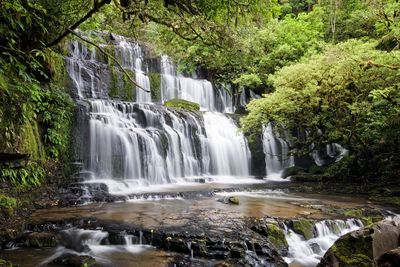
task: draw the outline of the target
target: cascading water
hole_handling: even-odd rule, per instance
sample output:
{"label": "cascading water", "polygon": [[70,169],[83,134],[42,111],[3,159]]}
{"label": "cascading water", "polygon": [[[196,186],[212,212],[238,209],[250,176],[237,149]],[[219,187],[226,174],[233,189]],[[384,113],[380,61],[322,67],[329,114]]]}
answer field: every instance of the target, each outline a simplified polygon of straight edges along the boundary
{"label": "cascading water", "polygon": [[215,94],[212,84],[208,81],[203,79],[195,79],[181,76],[177,76],[175,68],[170,59],[166,56],[162,56],[161,62],[162,82],[162,100],[165,101],[175,98],[179,98],[190,101],[194,102],[199,103],[202,111],[216,111]]}
{"label": "cascading water", "polygon": [[[246,140],[232,120],[221,113],[209,112],[201,113],[169,108],[151,103],[151,94],[136,87],[136,102],[127,102],[110,100],[107,86],[107,77],[111,76],[109,68],[116,68],[96,60],[95,52],[89,52],[81,43],[75,42],[71,46],[71,56],[66,60],[70,63],[68,70],[78,97],[87,103],[86,112],[88,131],[88,140],[82,145],[90,147],[80,150],[85,151],[83,156],[87,171],[94,173],[94,179],[85,180],[89,183],[106,183],[110,194],[129,194],[144,186],[184,182],[194,177],[229,176],[248,176],[250,155]],[[175,67],[167,57],[163,56],[160,61],[161,77],[161,101],[177,97],[199,103],[202,111],[216,111],[215,93],[211,83],[207,80],[190,78],[176,75]],[[141,47],[137,44],[128,42],[124,37],[113,36],[116,57],[124,68],[134,73],[138,85],[147,90],[152,88],[147,74],[148,68]],[[103,69],[103,76],[95,71]],[[102,85],[101,92],[96,85]]]}
{"label": "cascading water", "polygon": [[281,176],[282,171],[286,168],[290,167],[294,165],[294,159],[290,152],[288,143],[280,137],[275,135],[273,131],[273,127],[270,122],[264,129],[263,136],[263,149],[265,156],[267,178],[272,179],[279,180]]}
{"label": "cascading water", "polygon": [[124,37],[118,36],[119,43],[116,47],[116,53],[119,54],[119,58],[121,58],[123,67],[132,71],[135,73],[135,82],[142,88],[136,87],[136,102],[147,103],[151,102],[150,85],[150,81],[148,77],[143,70],[142,62],[143,60],[143,53],[141,48],[138,43],[133,43],[127,42]]}
{"label": "cascading water", "polygon": [[249,170],[250,152],[243,134],[239,133],[238,129],[229,118],[219,113],[206,112],[204,115],[205,127],[208,139],[210,154],[210,173],[218,175],[231,175],[233,174],[243,176],[249,176]]}
{"label": "cascading water", "polygon": [[296,266],[309,267],[313,267],[317,265],[326,252],[334,243],[338,238],[352,231],[357,230],[363,226],[362,222],[357,219],[350,219],[346,220],[324,220],[316,223],[314,227],[315,228],[316,236],[306,241],[303,236],[296,234],[293,230],[286,228],[286,238],[289,248],[288,257],[285,258],[285,261]]}

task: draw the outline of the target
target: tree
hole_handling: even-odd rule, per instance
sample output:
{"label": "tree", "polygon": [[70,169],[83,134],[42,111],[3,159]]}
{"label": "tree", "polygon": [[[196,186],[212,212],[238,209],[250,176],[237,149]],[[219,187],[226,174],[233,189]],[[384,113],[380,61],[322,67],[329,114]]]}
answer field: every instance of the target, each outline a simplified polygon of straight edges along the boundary
{"label": "tree", "polygon": [[276,123],[278,130],[291,129],[297,129],[308,132],[308,138],[305,140],[292,135],[290,138],[294,148],[300,153],[309,153],[311,144],[314,144],[317,148],[335,142],[342,144],[350,151],[348,165],[342,167],[352,166],[352,170],[360,174],[366,174],[372,177],[378,177],[385,168],[385,164],[399,158],[399,136],[395,137],[391,134],[393,123],[400,115],[400,73],[399,68],[400,52],[394,52],[390,53],[374,49],[375,43],[363,43],[359,41],[349,41],[334,46],[329,45],[322,55],[314,55],[297,64],[282,69],[270,78],[275,89],[274,93],[266,94],[262,99],[254,100],[248,105],[249,113],[242,121],[244,130],[253,135],[258,134],[262,126],[271,121]]}

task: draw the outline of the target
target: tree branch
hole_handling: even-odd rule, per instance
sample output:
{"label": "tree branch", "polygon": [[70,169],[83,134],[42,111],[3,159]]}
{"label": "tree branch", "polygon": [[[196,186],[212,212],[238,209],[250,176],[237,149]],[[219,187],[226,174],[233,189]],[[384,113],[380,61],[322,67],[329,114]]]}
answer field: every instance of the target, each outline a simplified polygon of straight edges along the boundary
{"label": "tree branch", "polygon": [[133,80],[131,76],[123,67],[116,58],[107,52],[102,48],[98,45],[91,41],[85,38],[74,31],[70,29],[67,29],[67,31],[80,39],[85,42],[95,47],[101,52],[112,59],[121,70],[135,86],[149,93],[150,91],[137,84],[136,81]]}
{"label": "tree branch", "polygon": [[72,31],[79,27],[81,24],[91,17],[94,13],[98,12],[100,8],[106,4],[109,4],[111,0],[103,0],[99,2],[95,1],[95,3],[92,9],[84,16],[71,26],[66,29],[62,34],[55,39],[49,43],[45,45],[45,47],[49,47],[53,46],[57,44]]}

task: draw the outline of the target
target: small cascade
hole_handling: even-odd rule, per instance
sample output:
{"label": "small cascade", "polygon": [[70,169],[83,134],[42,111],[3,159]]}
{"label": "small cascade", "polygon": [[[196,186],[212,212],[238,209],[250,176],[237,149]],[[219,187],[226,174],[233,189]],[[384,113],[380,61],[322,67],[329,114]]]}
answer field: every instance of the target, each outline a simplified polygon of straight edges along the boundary
{"label": "small cascade", "polygon": [[70,228],[61,232],[62,241],[63,247],[79,252],[85,251],[87,245],[90,249],[91,246],[97,246],[101,245],[102,241],[108,238],[108,233],[98,230],[87,230],[74,228]]}
{"label": "small cascade", "polygon": [[229,85],[224,85],[219,91],[220,100],[222,104],[222,112],[225,113],[233,113],[235,110],[233,103],[233,98],[231,94],[227,91],[232,92],[231,86]]}
{"label": "small cascade", "polygon": [[71,81],[71,85],[77,95],[77,98],[93,98],[104,97],[105,94],[107,94],[107,90],[106,86],[104,86],[99,77],[101,74],[101,68],[98,72],[93,69],[93,65],[96,61],[96,54],[95,50],[91,50],[79,42],[77,41],[72,41],[69,45],[70,56],[66,58],[67,71]]}
{"label": "small cascade", "polygon": [[216,111],[216,106],[215,93],[212,84],[208,81],[204,79],[195,79],[181,76],[177,75],[175,67],[171,61],[167,56],[162,56],[161,62],[162,84],[161,82],[162,98],[163,102],[175,98],[179,98],[193,102],[198,103],[202,111]]}
{"label": "small cascade", "polygon": [[122,60],[122,66],[125,68],[130,70],[135,73],[135,82],[142,88],[136,87],[136,102],[143,103],[147,103],[151,102],[150,85],[150,81],[148,76],[146,75],[142,65],[143,57],[143,53],[141,48],[139,44],[127,42],[125,38],[121,36],[118,36],[119,41],[116,51],[119,56]]}
{"label": "small cascade", "polygon": [[207,134],[210,153],[210,173],[218,175],[229,175],[248,176],[249,174],[250,152],[246,140],[243,135],[238,129],[230,118],[218,113],[206,112],[204,116],[205,129]]}
{"label": "small cascade", "polygon": [[340,237],[350,232],[357,230],[363,226],[362,222],[357,219],[349,219],[347,220],[324,220],[316,223],[314,227],[316,232],[316,236],[308,240],[304,240],[304,237],[296,233],[292,230],[286,227],[286,237],[289,247],[288,257],[284,258],[287,263],[305,267],[313,267],[317,265],[325,253],[334,243]]}
{"label": "small cascade", "polygon": [[325,165],[327,161],[330,162],[334,161],[337,162],[339,161],[348,154],[348,150],[343,147],[339,144],[335,143],[331,143],[326,145],[325,149],[320,150],[322,151],[316,149],[311,152],[311,156],[313,159],[316,165],[321,166]]}
{"label": "small cascade", "polygon": [[265,156],[266,169],[267,177],[270,179],[280,179],[282,171],[286,168],[290,167],[294,165],[294,159],[290,152],[288,143],[283,139],[275,135],[273,131],[273,127],[270,122],[264,129],[263,136],[263,149]]}

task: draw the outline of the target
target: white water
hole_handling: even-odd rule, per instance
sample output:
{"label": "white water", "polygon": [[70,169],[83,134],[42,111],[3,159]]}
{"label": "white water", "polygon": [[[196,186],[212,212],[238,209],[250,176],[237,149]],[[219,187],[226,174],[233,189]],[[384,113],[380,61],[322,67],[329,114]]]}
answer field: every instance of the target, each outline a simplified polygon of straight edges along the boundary
{"label": "white water", "polygon": [[175,67],[169,58],[169,57],[164,55],[161,59],[161,64],[162,84],[161,82],[162,100],[164,102],[174,98],[178,98],[186,100],[200,104],[200,110],[205,111],[216,111],[216,106],[215,93],[212,84],[208,80],[202,79],[196,79],[179,75],[177,75]]}
{"label": "white water", "polygon": [[142,88],[136,87],[136,102],[147,103],[151,102],[150,85],[149,77],[148,77],[143,69],[142,63],[143,59],[143,53],[141,47],[136,43],[127,42],[126,39],[119,35],[119,44],[116,48],[119,55],[122,60],[122,65],[123,67],[132,71],[135,73],[135,82]]}
{"label": "white water", "polygon": [[[83,255],[88,255],[94,258],[99,263],[108,266],[112,266],[113,263],[108,256],[117,252],[137,254],[153,248],[152,246],[146,245],[142,245],[141,238],[139,238],[139,244],[134,244],[133,242],[134,236],[125,234],[122,238],[125,240],[125,244],[117,245],[109,245],[107,239],[109,234],[100,230],[88,230],[73,228],[71,228],[60,232],[62,245],[56,248],[56,250],[53,255],[43,261],[39,266],[46,266],[54,260],[59,257],[66,254]],[[81,251],[86,246],[89,248]]]}
{"label": "white water", "polygon": [[289,167],[294,166],[294,158],[290,152],[288,143],[283,139],[275,135],[273,131],[272,124],[270,123],[264,128],[263,137],[263,149],[265,156],[267,178],[271,180],[282,180],[281,175],[284,169]]}
{"label": "white water", "polygon": [[295,263],[299,266],[308,267],[313,267],[317,265],[325,253],[334,243],[338,238],[352,231],[354,231],[364,226],[361,221],[356,219],[349,219],[345,221],[341,220],[326,220],[318,222],[315,225],[316,237],[312,238],[308,240],[304,240],[304,237],[295,233],[292,229],[287,229],[285,236],[289,246],[289,253],[288,257],[284,258],[287,263]]}
{"label": "white water", "polygon": [[249,167],[251,156],[245,139],[242,133],[240,133],[238,129],[230,118],[222,114],[218,113],[206,112],[204,116],[205,127],[207,135],[207,139],[209,146],[210,156],[209,171],[211,174],[222,175],[228,175],[249,176]]}

